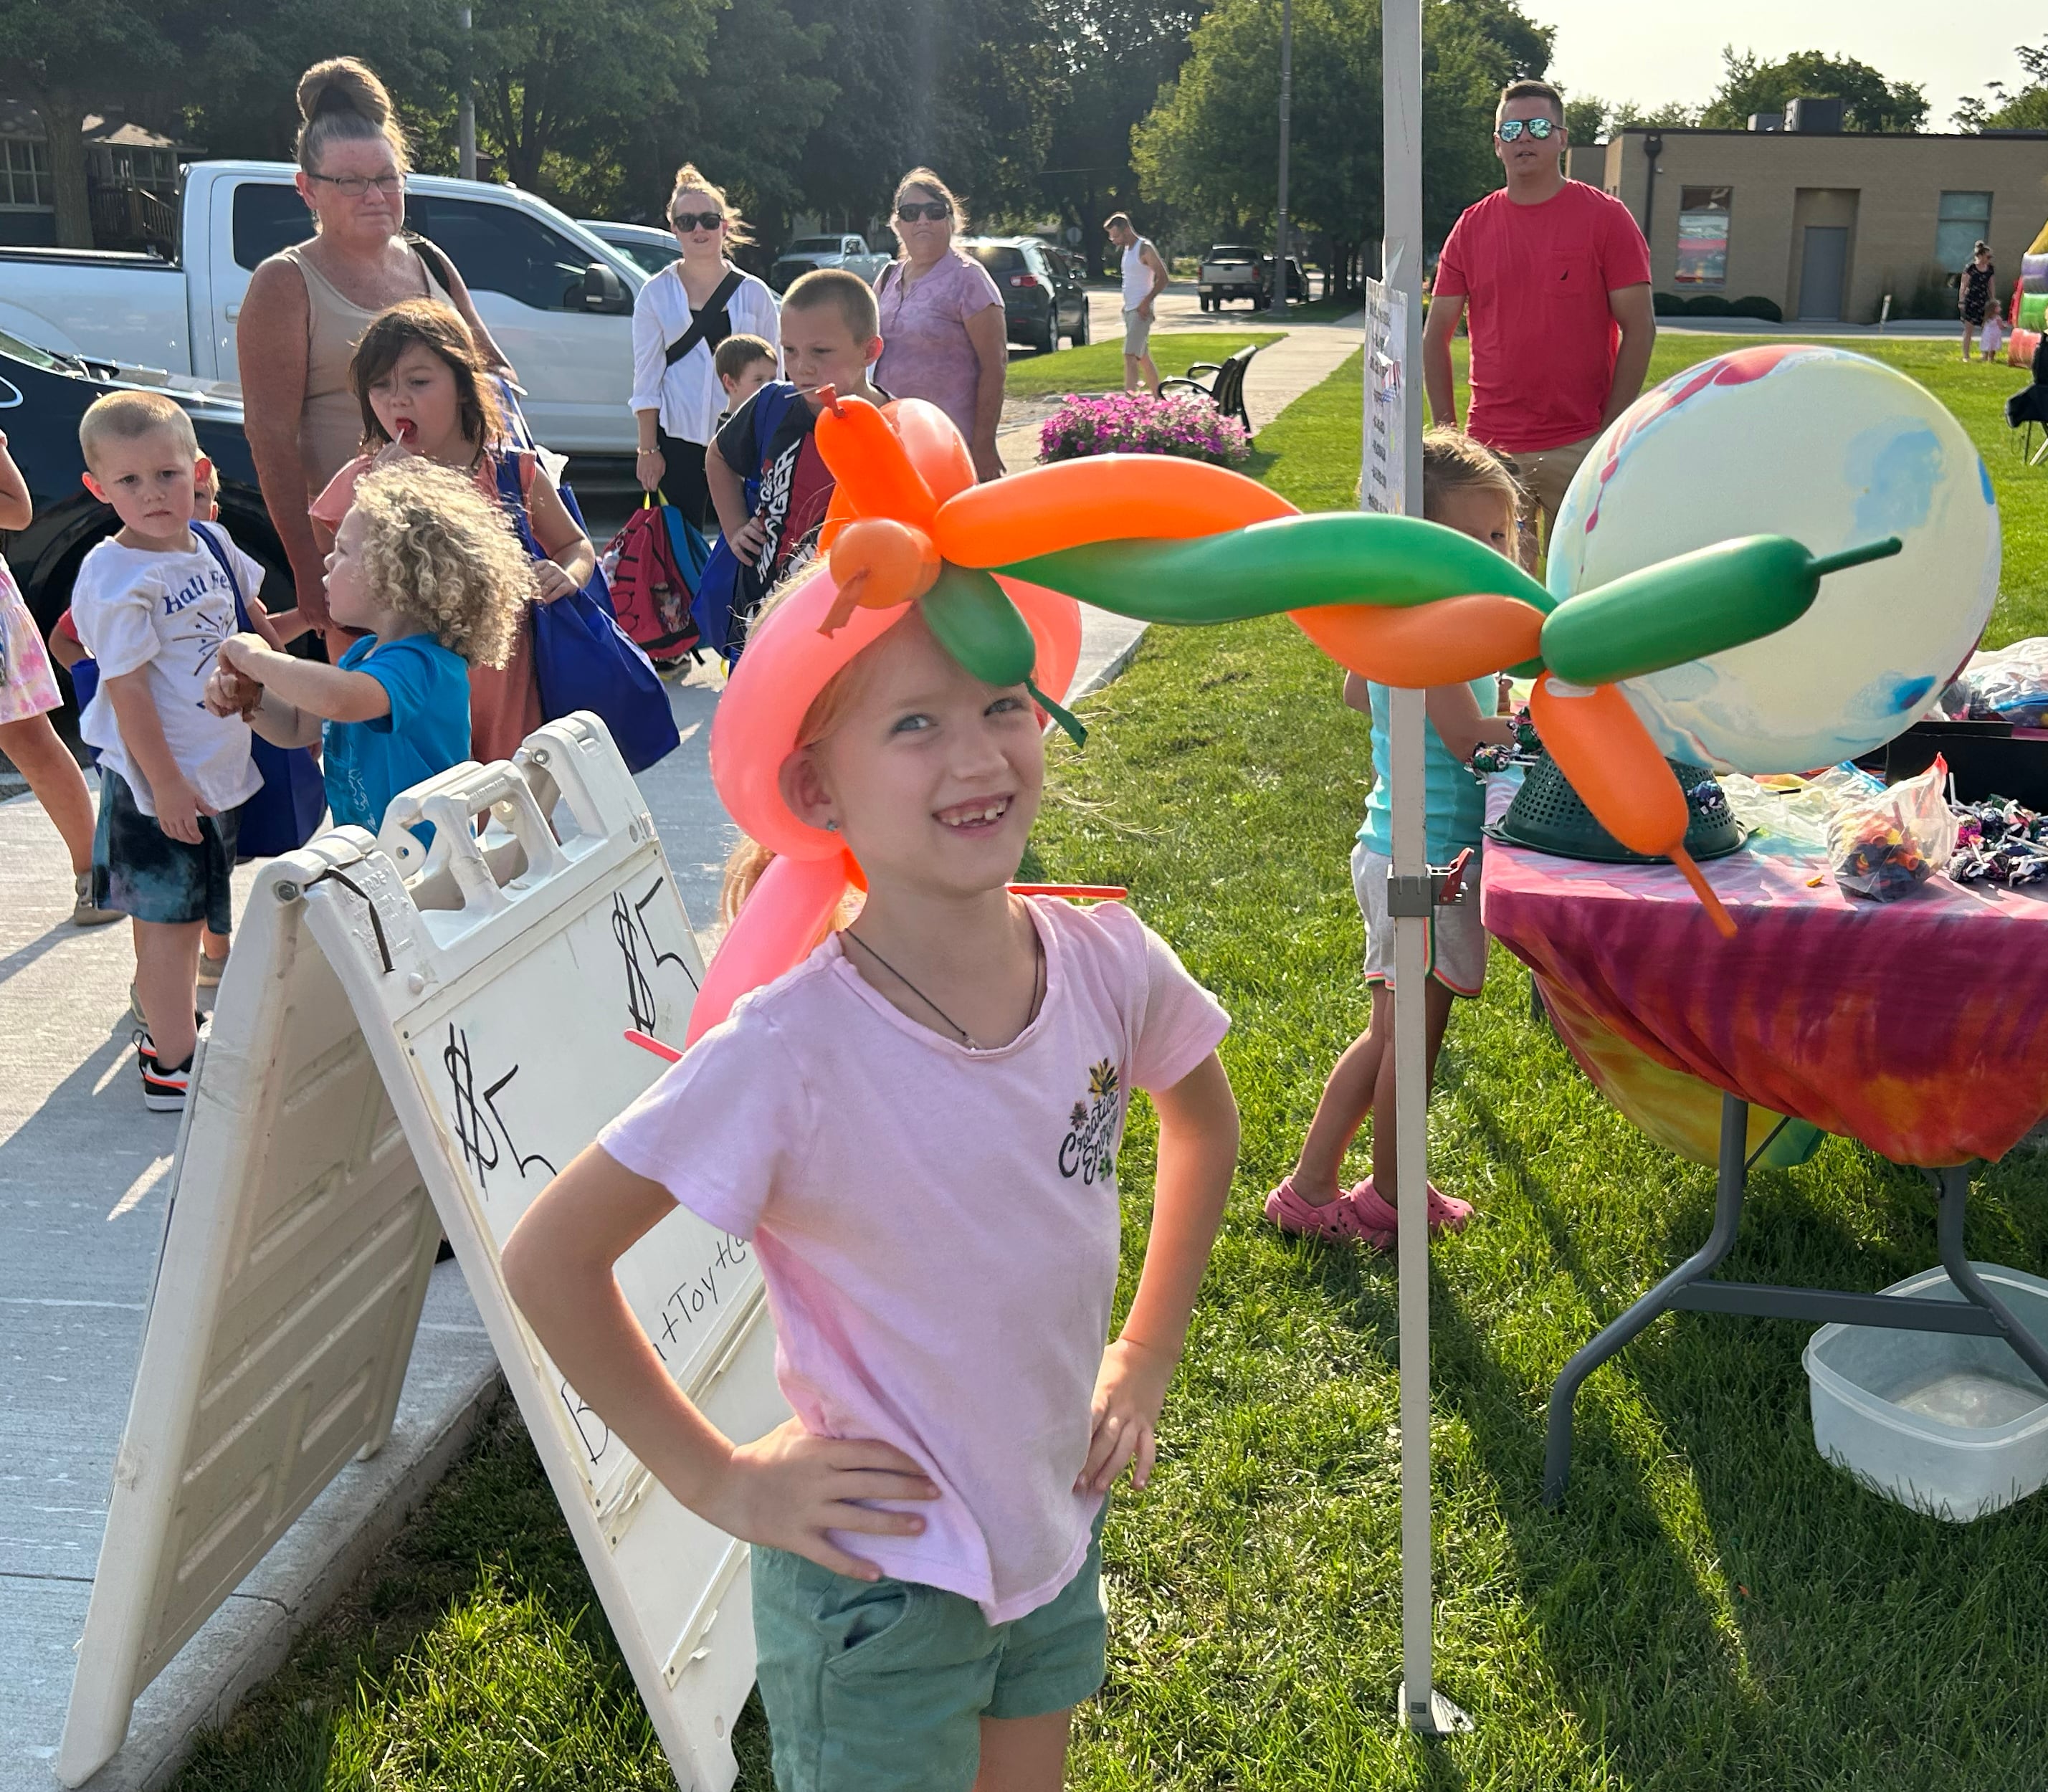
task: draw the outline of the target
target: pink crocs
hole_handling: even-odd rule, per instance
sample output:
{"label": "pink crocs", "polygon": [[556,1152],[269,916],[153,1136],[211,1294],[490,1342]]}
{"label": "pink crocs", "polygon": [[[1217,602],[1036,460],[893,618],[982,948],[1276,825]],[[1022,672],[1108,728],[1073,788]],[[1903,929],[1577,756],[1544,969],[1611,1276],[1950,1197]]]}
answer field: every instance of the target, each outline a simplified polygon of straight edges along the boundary
{"label": "pink crocs", "polygon": [[1342,1196],[1321,1207],[1308,1202],[1294,1190],[1290,1177],[1285,1178],[1267,1197],[1263,1206],[1264,1216],[1283,1232],[1295,1235],[1343,1241],[1357,1239],[1361,1235],[1360,1220],[1348,1197]]}
{"label": "pink crocs", "polygon": [[[1361,1235],[1382,1249],[1394,1247],[1398,1220],[1395,1210],[1379,1193],[1371,1177],[1367,1177],[1342,1197],[1343,1204],[1350,1206],[1356,1215]],[[1427,1211],[1429,1230],[1433,1236],[1464,1230],[1473,1212],[1468,1202],[1445,1195],[1433,1182],[1428,1185]]]}

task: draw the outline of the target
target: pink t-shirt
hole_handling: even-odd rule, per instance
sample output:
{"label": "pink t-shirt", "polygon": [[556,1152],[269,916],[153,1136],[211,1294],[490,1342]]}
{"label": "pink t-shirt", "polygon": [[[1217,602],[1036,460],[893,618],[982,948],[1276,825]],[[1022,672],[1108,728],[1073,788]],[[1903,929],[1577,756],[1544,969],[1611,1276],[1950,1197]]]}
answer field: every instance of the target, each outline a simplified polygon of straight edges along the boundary
{"label": "pink t-shirt", "polygon": [[1619,332],[1609,309],[1609,293],[1650,280],[1647,246],[1632,215],[1621,201],[1581,182],[1568,180],[1557,196],[1538,205],[1516,204],[1502,188],[1468,208],[1454,225],[1440,258],[1433,293],[1440,298],[1465,297],[1471,346],[1469,432],[1477,440],[1510,453],[1539,452],[1596,436],[1611,390]]}
{"label": "pink t-shirt", "polygon": [[906,297],[903,289],[904,262],[898,261],[885,268],[875,289],[883,351],[875,369],[874,382],[895,397],[921,398],[939,405],[972,443],[981,363],[966,328],[967,320],[991,306],[1003,307],[1003,294],[980,262],[955,250],[913,283]]}
{"label": "pink t-shirt", "polygon": [[797,968],[746,1000],[599,1137],[602,1147],[626,1169],[658,1181],[707,1222],[755,1243],[777,1331],[778,1383],[799,1419],[813,1435],[886,1440],[919,1462],[942,1489],[938,1501],[914,1503],[927,1527],[913,1538],[837,1534],[835,1540],[890,1574],[975,1599],[991,1624],[1011,1620],[1051,1600],[1080,1568],[1100,1497],[1072,1491],[1089,1446],[1092,1397],[1111,1316],[1121,1232],[1115,1166],[1131,1090],[1169,1088],[1200,1066],[1227,1031],[1228,1018],[1164,943],[1126,908],[1031,898],[1047,972],[1041,1013],[1014,1041],[974,1052],[906,1018],[863,979],[833,937]]}

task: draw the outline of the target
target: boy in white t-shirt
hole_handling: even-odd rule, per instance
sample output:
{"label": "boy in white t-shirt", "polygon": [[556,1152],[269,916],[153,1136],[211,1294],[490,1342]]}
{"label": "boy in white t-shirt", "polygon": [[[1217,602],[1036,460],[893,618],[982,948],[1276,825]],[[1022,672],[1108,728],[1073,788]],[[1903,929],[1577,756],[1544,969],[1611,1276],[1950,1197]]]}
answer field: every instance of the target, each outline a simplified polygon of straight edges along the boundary
{"label": "boy in white t-shirt", "polygon": [[114,509],[124,526],[87,554],[73,587],[72,613],[83,645],[100,667],[100,685],[80,721],[83,740],[99,749],[104,785],[94,859],[96,899],[135,919],[138,993],[146,1026],[136,1037],[145,1106],[164,1112],[183,1109],[198,1035],[193,998],[203,929],[228,933],[238,810],[262,783],[250,755],[250,728],[240,717],[214,716],[203,701],[220,643],[238,630],[236,590],[252,602],[263,572],[214,525],[194,525],[195,475],[201,460],[189,415],[163,394],[128,390],[103,396],[84,413],[80,432],[88,491]]}

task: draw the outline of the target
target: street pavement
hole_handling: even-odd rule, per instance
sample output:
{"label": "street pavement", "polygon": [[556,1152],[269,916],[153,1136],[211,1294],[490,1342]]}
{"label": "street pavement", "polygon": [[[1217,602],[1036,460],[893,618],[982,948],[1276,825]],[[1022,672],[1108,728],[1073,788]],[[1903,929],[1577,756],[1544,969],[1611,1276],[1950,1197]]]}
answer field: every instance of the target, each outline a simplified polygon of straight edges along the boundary
{"label": "street pavement", "polygon": [[[72,883],[60,838],[31,796],[0,801],[0,1038],[6,1041],[0,1098],[0,1792],[48,1792],[103,1532],[113,1464],[127,1409],[166,1210],[177,1119],[143,1109],[126,1010],[133,954],[125,925],[81,930],[68,925]],[[95,1792],[155,1788],[173,1775],[196,1727],[224,1718],[246,1690],[281,1662],[293,1639],[363,1568],[445,1468],[502,1385],[490,1344],[456,1265],[436,1268],[391,1440],[375,1459],[349,1466],[138,1701],[127,1747],[89,1783]],[[708,667],[672,688],[682,747],[638,781],[700,932],[714,921],[721,867],[736,836],[710,782],[708,736],[723,680]],[[1309,324],[1259,357],[1247,389],[1255,421],[1261,423],[1340,364],[1359,343],[1356,328]],[[1085,611],[1080,694],[1113,677],[1137,646],[1143,625]],[[1161,328],[1231,328],[1197,311],[1192,295],[1168,294]],[[239,913],[258,869],[249,865],[235,879]]]}

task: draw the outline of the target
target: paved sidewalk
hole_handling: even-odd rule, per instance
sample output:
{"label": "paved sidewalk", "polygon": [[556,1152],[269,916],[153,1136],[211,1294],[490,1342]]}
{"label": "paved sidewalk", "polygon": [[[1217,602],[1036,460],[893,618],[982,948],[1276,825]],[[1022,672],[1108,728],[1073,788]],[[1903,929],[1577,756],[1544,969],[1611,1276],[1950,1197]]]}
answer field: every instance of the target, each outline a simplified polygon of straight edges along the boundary
{"label": "paved sidewalk", "polygon": [[[1362,311],[1341,320],[1290,324],[1282,339],[1263,349],[1251,361],[1245,382],[1246,404],[1255,431],[1271,422],[1294,400],[1322,382],[1363,345],[1364,319]],[[1260,314],[1230,312],[1162,316],[1154,332],[1166,333],[1202,328],[1258,332],[1278,328]],[[998,447],[1007,466],[1014,471],[1034,464],[1038,448],[1038,416],[1007,428],[998,437]],[[1092,328],[1096,342],[1114,339],[1119,329],[1114,294],[1092,293]],[[1162,365],[1160,373],[1170,378],[1184,372],[1183,364]]]}
{"label": "paved sidewalk", "polygon": [[[0,1792],[48,1792],[104,1525],[113,1461],[127,1412],[161,1233],[177,1120],[142,1107],[126,1007],[134,959],[125,925],[80,931],[68,925],[71,882],[60,840],[31,797],[0,803]],[[248,1688],[279,1666],[293,1639],[361,1569],[448,1465],[501,1384],[492,1349],[456,1266],[436,1268],[391,1440],[374,1460],[350,1465],[139,1701],[126,1747],[89,1783],[94,1792],[142,1792],[171,1778],[196,1726],[223,1719]],[[707,669],[673,691],[683,746],[638,780],[696,926],[711,930],[723,863],[736,836],[711,784],[707,747],[721,681]],[[1136,645],[1142,625],[1088,612],[1077,689],[1112,677]],[[252,864],[236,877],[239,913],[258,871]]]}

